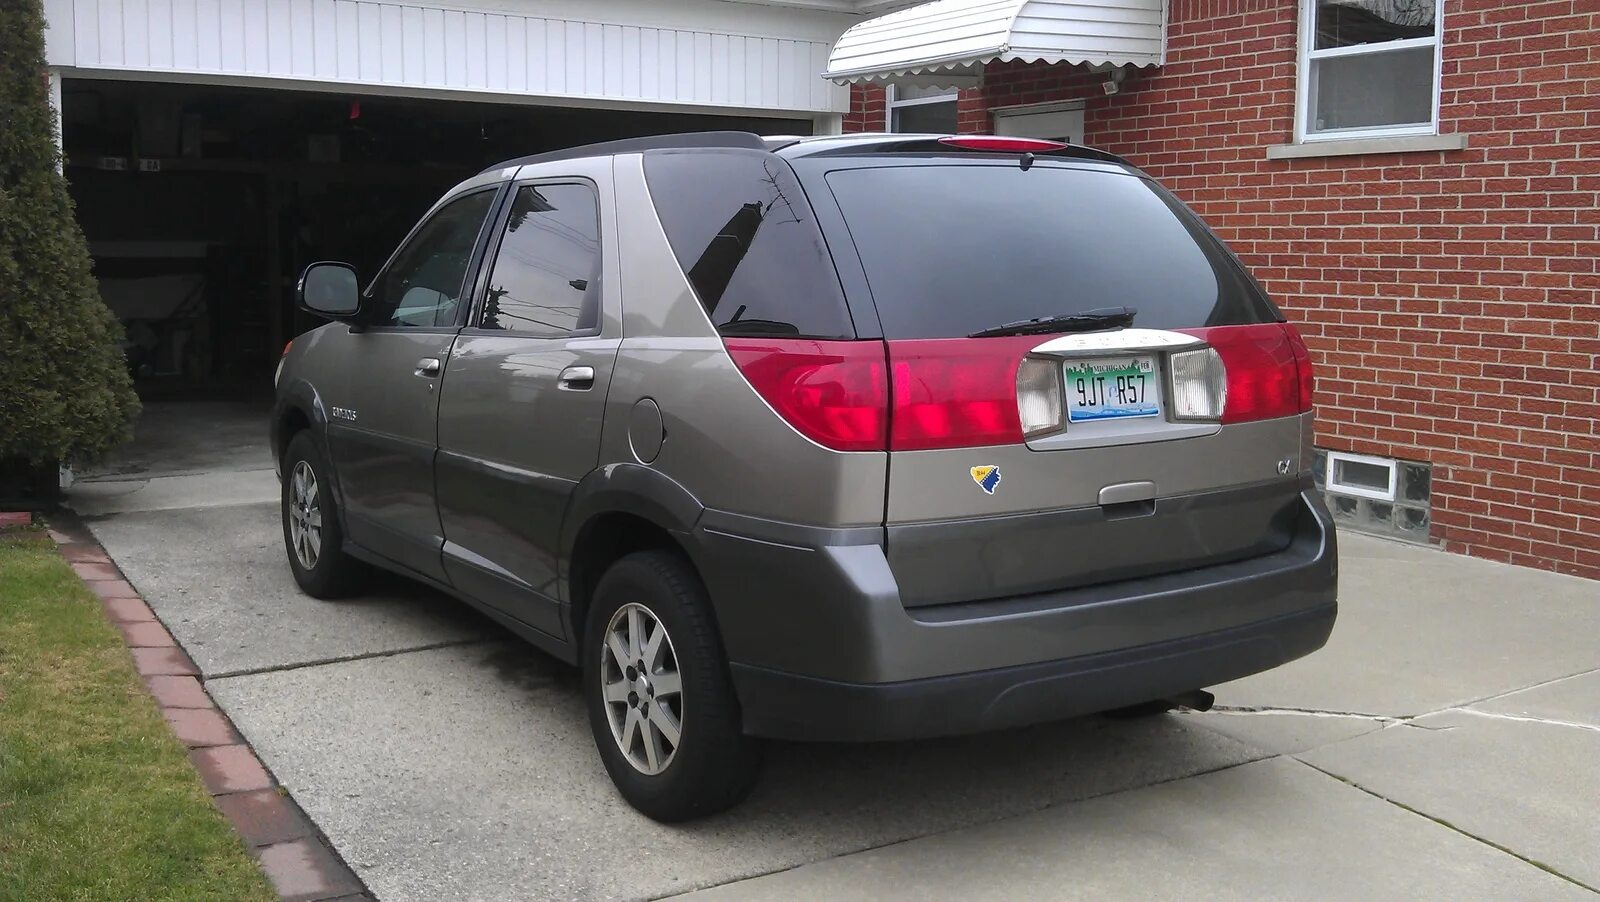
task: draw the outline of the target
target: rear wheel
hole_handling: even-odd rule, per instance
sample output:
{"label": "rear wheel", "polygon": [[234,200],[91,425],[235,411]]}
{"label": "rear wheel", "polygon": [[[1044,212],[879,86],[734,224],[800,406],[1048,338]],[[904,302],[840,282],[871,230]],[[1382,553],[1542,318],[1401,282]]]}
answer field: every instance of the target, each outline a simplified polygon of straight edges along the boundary
{"label": "rear wheel", "polygon": [[363,565],[346,554],[342,547],[343,538],[336,503],[328,479],[328,467],[310,432],[300,431],[290,441],[282,461],[281,514],[286,553],[295,579],[302,590],[314,597],[328,599],[350,594],[366,573]]}
{"label": "rear wheel", "polygon": [[678,554],[646,550],[623,557],[606,572],[596,587],[584,629],[583,678],[593,736],[606,769],[624,799],[643,814],[660,821],[681,821],[714,813],[736,804],[750,791],[759,772],[760,744],[742,733],[737,704],[703,587],[694,571]]}

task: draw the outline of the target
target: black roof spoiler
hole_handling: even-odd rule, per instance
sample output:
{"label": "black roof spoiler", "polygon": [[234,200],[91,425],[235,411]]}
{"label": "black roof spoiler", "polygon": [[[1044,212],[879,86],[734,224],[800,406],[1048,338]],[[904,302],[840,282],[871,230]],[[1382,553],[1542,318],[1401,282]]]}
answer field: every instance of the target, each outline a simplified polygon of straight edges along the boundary
{"label": "black roof spoiler", "polygon": [[[859,133],[833,136],[820,136],[796,141],[794,146],[785,151],[785,156],[843,156],[863,153],[954,154],[996,153],[981,148],[961,149],[942,143],[945,138],[970,137],[958,135],[879,133]],[[1032,151],[1041,158],[1070,158],[1129,165],[1123,158],[1105,151],[1081,145],[1063,143],[1058,149]]]}

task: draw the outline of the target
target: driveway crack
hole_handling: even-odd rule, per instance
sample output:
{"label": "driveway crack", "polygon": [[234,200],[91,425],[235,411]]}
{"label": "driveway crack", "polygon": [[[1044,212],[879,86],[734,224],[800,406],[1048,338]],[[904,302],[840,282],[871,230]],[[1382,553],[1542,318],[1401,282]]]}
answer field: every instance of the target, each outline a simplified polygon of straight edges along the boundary
{"label": "driveway crack", "polygon": [[1358,712],[1305,708],[1265,706],[1235,706],[1217,705],[1205,712],[1181,712],[1188,715],[1203,717],[1212,714],[1231,716],[1288,716],[1354,719],[1363,720],[1388,726],[1402,726],[1421,729],[1438,730],[1447,730],[1451,727],[1432,727],[1416,723],[1411,716],[1395,716]]}
{"label": "driveway crack", "polygon": [[1529,857],[1503,845],[1463,829],[1441,818],[1432,815],[1370,789],[1358,783],[1295,756],[1290,756],[1296,761],[1331,778],[1396,807],[1425,819],[1465,837],[1497,850],[1560,879],[1591,892],[1600,894],[1600,890],[1566,874],[1549,865]]}
{"label": "driveway crack", "polygon": [[1492,719],[1526,723],[1535,723],[1576,729],[1600,733],[1600,725],[1554,719],[1487,711],[1464,707],[1445,709],[1451,712],[1458,712],[1480,717]]}
{"label": "driveway crack", "polygon": [[327,665],[379,658],[391,657],[403,654],[490,642],[490,638],[478,638],[449,640],[402,648],[352,654],[284,664],[219,672],[203,676],[206,681],[291,671]]}
{"label": "driveway crack", "polygon": [[1453,710],[1471,705],[1477,704],[1536,689],[1600,672],[1600,668],[1592,668],[1540,681],[1513,689],[1466,700],[1447,708],[1439,710]]}

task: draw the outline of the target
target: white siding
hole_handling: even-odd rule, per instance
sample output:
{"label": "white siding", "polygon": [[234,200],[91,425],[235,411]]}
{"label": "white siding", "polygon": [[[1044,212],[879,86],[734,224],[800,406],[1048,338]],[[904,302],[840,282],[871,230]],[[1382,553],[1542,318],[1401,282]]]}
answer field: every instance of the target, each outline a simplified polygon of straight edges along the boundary
{"label": "white siding", "polygon": [[[506,10],[501,2],[483,10],[379,0],[45,0],[48,63],[70,75],[131,73],[218,77],[244,84],[254,78],[309,82],[308,86],[376,86],[427,93],[435,91],[550,97],[570,102],[586,100],[726,107],[814,114],[845,111],[848,92],[819,76],[830,46],[827,22],[779,7],[738,9],[738,25],[762,15],[765,34],[532,15]],[[583,12],[602,18],[607,2],[585,3]],[[839,16],[836,34],[852,19]]]}
{"label": "white siding", "polygon": [[1164,63],[1166,0],[938,0],[854,25],[836,42],[826,67],[829,77],[841,80],[886,79],[892,76],[944,70],[970,70],[993,59],[1146,66]]}

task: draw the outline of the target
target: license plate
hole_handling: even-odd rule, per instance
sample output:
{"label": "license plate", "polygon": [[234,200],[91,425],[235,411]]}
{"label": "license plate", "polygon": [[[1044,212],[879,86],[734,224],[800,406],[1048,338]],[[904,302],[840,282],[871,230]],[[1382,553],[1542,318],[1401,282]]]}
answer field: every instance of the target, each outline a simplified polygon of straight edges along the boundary
{"label": "license plate", "polygon": [[1065,366],[1065,384],[1069,423],[1159,416],[1160,412],[1158,376],[1153,357],[1120,357],[1116,358],[1098,358],[1067,362]]}

